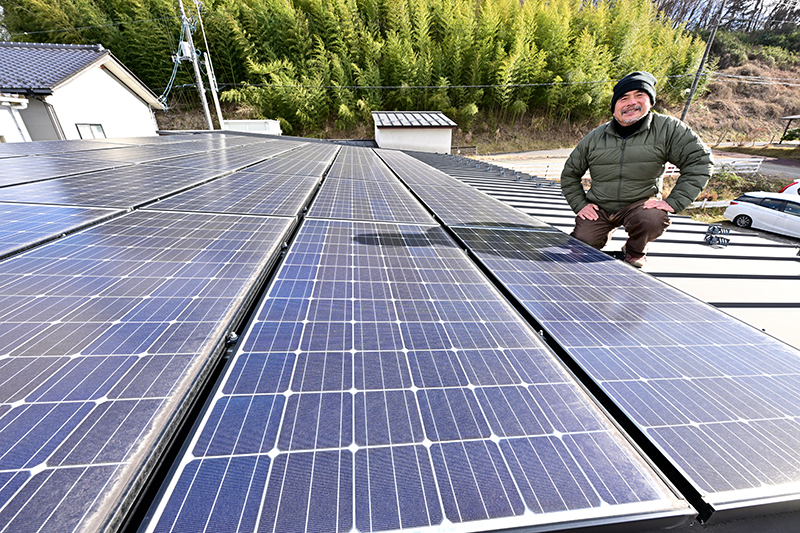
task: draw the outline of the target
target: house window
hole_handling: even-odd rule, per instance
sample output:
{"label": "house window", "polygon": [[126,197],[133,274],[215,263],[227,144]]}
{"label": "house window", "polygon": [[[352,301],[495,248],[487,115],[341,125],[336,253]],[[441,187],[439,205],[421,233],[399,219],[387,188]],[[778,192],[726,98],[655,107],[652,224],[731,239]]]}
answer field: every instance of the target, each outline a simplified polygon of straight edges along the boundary
{"label": "house window", "polygon": [[76,124],[79,134],[81,139],[91,139],[106,138],[102,125],[98,124]]}

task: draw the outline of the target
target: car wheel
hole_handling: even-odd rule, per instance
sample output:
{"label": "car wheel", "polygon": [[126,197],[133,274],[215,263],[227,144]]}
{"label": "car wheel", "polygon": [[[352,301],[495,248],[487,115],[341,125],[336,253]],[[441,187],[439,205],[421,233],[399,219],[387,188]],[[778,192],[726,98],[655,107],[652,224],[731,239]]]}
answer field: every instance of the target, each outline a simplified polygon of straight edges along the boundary
{"label": "car wheel", "polygon": [[747,215],[739,215],[734,218],[733,223],[737,226],[741,228],[747,228],[751,227],[753,221],[751,217]]}

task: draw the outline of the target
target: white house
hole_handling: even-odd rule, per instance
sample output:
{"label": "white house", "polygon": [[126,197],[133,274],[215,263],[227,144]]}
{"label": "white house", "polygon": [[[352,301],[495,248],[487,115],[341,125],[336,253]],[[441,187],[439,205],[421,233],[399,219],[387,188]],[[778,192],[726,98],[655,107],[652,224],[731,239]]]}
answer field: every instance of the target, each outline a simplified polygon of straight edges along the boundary
{"label": "white house", "polygon": [[417,151],[449,154],[451,149],[452,131],[458,125],[439,111],[409,112],[382,112],[372,112],[375,141],[380,148]]}
{"label": "white house", "polygon": [[5,142],[146,136],[155,136],[158,129],[153,110],[164,108],[156,95],[139,80],[107,50],[100,45],[77,45],[0,42],[0,120],[0,134]]}

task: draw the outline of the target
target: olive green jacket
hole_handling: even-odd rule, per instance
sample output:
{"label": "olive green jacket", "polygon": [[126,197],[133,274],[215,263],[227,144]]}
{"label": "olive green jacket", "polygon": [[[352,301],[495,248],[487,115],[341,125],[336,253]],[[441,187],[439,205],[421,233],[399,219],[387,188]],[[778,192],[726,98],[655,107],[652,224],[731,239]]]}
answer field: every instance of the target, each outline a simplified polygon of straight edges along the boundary
{"label": "olive green jacket", "polygon": [[[660,198],[665,164],[670,162],[680,169],[680,176],[666,201],[676,212],[680,212],[696,199],[707,183],[713,168],[713,160],[710,150],[688,126],[676,118],[651,112],[641,120],[646,121],[637,132],[624,139],[617,134],[611,122],[597,127],[583,138],[572,152],[566,162],[561,177],[561,185],[563,193],[573,211],[577,213],[589,203],[594,203],[608,212],[614,213],[637,201],[653,197]],[[591,186],[585,193],[580,180],[588,168],[591,176]]]}

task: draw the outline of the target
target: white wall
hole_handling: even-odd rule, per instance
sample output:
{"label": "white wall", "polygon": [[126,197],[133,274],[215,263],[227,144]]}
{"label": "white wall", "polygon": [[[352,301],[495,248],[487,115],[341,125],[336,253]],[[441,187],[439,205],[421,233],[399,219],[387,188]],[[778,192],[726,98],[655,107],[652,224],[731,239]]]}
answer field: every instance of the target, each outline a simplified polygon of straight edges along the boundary
{"label": "white wall", "polygon": [[31,140],[26,128],[20,116],[16,106],[0,105],[0,136],[2,136],[2,141],[10,143],[13,142],[23,142]]}
{"label": "white wall", "polygon": [[116,79],[101,68],[94,68],[81,74],[66,84],[56,89],[46,100],[54,109],[67,139],[81,139],[75,124],[101,124],[107,138],[120,137],[155,136],[158,128],[153,114],[148,105],[142,101]]}
{"label": "white wall", "polygon": [[410,127],[398,128],[379,128],[375,127],[375,140],[380,148],[417,151],[450,154],[451,145],[452,129],[431,127],[419,128]]}
{"label": "white wall", "polygon": [[41,101],[31,97],[29,100],[27,109],[20,111],[20,114],[33,141],[54,140],[60,140],[57,130],[52,121],[45,105]]}
{"label": "white wall", "polygon": [[224,120],[224,130],[260,133],[274,135],[281,135],[282,131],[278,120],[267,120]]}

